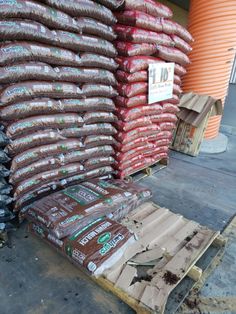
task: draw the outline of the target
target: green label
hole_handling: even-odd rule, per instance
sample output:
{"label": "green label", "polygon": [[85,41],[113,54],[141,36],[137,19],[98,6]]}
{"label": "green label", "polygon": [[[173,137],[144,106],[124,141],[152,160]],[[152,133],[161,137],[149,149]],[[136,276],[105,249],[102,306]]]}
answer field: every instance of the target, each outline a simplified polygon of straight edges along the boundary
{"label": "green label", "polygon": [[98,238],[97,243],[99,244],[103,244],[109,241],[111,237],[111,233],[109,232],[107,232],[103,234]]}
{"label": "green label", "polygon": [[76,186],[75,186],[65,189],[63,193],[73,199],[81,205],[84,206],[93,202],[94,202],[99,199],[102,198],[102,195],[84,186],[78,185]]}

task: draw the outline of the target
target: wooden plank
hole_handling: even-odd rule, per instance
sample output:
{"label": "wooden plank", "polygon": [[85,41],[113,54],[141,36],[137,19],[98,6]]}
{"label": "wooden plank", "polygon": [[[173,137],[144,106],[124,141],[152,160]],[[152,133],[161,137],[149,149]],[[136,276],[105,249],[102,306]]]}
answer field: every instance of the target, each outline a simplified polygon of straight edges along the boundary
{"label": "wooden plank", "polygon": [[129,265],[126,265],[120,275],[116,283],[115,282],[115,286],[122,289],[127,292],[127,290],[133,280],[133,278],[137,275],[137,271],[136,268]]}

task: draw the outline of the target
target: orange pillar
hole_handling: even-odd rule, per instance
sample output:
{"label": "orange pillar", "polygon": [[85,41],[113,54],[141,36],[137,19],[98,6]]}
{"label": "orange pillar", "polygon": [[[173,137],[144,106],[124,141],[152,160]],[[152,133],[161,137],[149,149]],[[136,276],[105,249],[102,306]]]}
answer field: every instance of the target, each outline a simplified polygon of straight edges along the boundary
{"label": "orange pillar", "polygon": [[[191,63],[188,67],[188,72],[184,78],[183,89],[186,92],[193,91],[200,94],[206,94],[218,99],[220,99],[224,102],[227,94],[230,75],[235,52],[236,40],[236,0],[230,0],[224,1],[220,0],[191,0],[189,19],[189,30],[195,40],[192,45],[193,49],[190,55]],[[210,139],[217,137],[219,131],[221,120],[221,115],[210,118],[207,129],[205,133],[205,138]]]}

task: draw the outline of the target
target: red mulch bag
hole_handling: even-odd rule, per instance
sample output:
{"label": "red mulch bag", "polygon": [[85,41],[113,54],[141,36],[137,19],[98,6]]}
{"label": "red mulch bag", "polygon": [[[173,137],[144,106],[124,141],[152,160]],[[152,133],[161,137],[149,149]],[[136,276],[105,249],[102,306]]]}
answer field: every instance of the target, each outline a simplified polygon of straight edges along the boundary
{"label": "red mulch bag", "polygon": [[[83,119],[84,123],[86,124],[103,123],[113,123],[117,122],[117,118],[113,113],[109,112],[88,112],[84,114]],[[73,126],[72,124],[71,126]]]}
{"label": "red mulch bag", "polygon": [[177,114],[175,113],[179,112],[179,110],[178,106],[168,103],[162,103],[163,113],[170,113]]}
{"label": "red mulch bag", "polygon": [[142,127],[153,124],[152,123],[152,119],[151,121],[152,115],[149,119],[149,117],[144,117],[132,120],[128,122],[121,121],[121,120],[116,124],[119,130],[125,131],[125,132],[129,131],[138,127]]}
{"label": "red mulch bag", "polygon": [[175,63],[175,67],[174,70],[175,74],[179,76],[180,77],[184,76],[187,72],[186,70],[182,65]]}
{"label": "red mulch bag", "polygon": [[149,65],[149,64],[159,62],[164,62],[164,61],[160,59],[155,57],[145,56],[136,56],[132,57],[117,57],[116,60],[119,66],[119,69],[125,71],[129,73],[132,73],[140,71],[147,70]]}
{"label": "red mulch bag", "polygon": [[178,119],[177,118],[175,114],[167,113],[163,113],[159,115],[152,115],[151,114],[150,119],[152,122],[153,123],[170,122],[176,123]]}
{"label": "red mulch bag", "polygon": [[14,198],[18,199],[17,198],[31,190],[35,189],[46,183],[68,177],[81,172],[85,169],[84,168],[81,164],[77,163],[73,163],[75,164],[71,164],[55,169],[51,170],[37,174],[19,183],[16,188],[14,192]]}
{"label": "red mulch bag", "polygon": [[78,32],[78,29],[81,34],[85,34],[94,35],[103,38],[109,41],[112,41],[116,39],[116,35],[112,27],[103,23],[100,22],[95,19],[86,17],[78,17],[80,18],[76,18],[77,30]]}
{"label": "red mulch bag", "polygon": [[136,156],[124,162],[120,162],[115,164],[114,165],[113,167],[118,170],[123,170],[139,162],[143,159],[143,156],[139,155]]}
{"label": "red mulch bag", "polygon": [[155,54],[157,51],[157,44],[141,43],[138,44],[130,42],[116,41],[114,44],[120,56],[126,56],[131,57],[133,56],[144,55],[146,56]]}
{"label": "red mulch bag", "polygon": [[11,170],[14,171],[26,166],[35,161],[45,157],[57,155],[61,153],[64,153],[69,152],[75,150],[79,150],[83,148],[83,145],[81,141],[74,139],[75,140],[70,139],[72,140],[68,140],[60,141],[54,144],[40,146],[35,148],[30,149],[21,153],[13,158],[11,166]]}
{"label": "red mulch bag", "polygon": [[164,139],[162,139],[154,142],[154,144],[157,146],[155,147],[169,146],[170,142],[171,142],[171,138],[166,139],[168,138]]}
{"label": "red mulch bag", "polygon": [[140,82],[136,83],[128,84],[118,83],[117,88],[117,92],[118,90],[119,95],[130,98],[138,95],[147,93],[148,91],[148,83],[143,82]]}
{"label": "red mulch bag", "polygon": [[180,50],[172,47],[158,46],[156,55],[160,58],[166,61],[173,62],[177,63],[184,66],[190,63],[190,60],[187,55]]}
{"label": "red mulch bag", "polygon": [[129,167],[123,169],[123,170],[118,172],[118,177],[122,179],[123,179],[128,176],[136,172],[137,172],[142,169],[155,163],[155,159],[153,158],[143,158],[143,159],[138,162],[137,162],[133,164]]}
{"label": "red mulch bag", "polygon": [[176,95],[174,93],[172,98],[168,100],[168,103],[175,105],[179,105],[180,101],[180,98]]}
{"label": "red mulch bag", "polygon": [[98,0],[96,1],[107,7],[111,9],[112,10],[118,9],[124,2],[126,0]]}
{"label": "red mulch bag", "polygon": [[151,15],[155,17],[171,18],[173,15],[171,9],[164,5],[153,0],[126,0],[124,4],[125,10],[135,10],[143,12]]}
{"label": "red mulch bag", "polygon": [[117,108],[117,113],[118,117],[124,121],[131,121],[142,117],[145,116],[160,114],[162,113],[162,106],[159,104],[153,104],[151,105],[141,106],[136,108],[126,109]]}
{"label": "red mulch bag", "polygon": [[162,22],[162,18],[157,18],[143,12],[134,10],[125,10],[127,11],[119,12],[115,13],[117,19],[119,24],[127,25],[139,28],[157,32],[163,32]]}
{"label": "red mulch bag", "polygon": [[57,45],[61,47],[69,49],[76,52],[80,52],[82,51],[87,52],[91,52],[101,54],[110,57],[114,57],[118,54],[115,48],[112,43],[106,40],[94,36],[82,35],[68,32],[64,31],[56,30],[57,31],[53,31],[53,36],[58,39],[57,40]]}
{"label": "red mulch bag", "polygon": [[111,25],[116,23],[116,19],[115,17],[109,9],[104,6],[93,1],[87,0],[65,0],[67,1],[61,0],[44,0],[49,6],[54,7],[60,10],[65,12],[70,15],[74,17],[88,17],[95,18],[100,21],[106,24]]}
{"label": "red mulch bag", "polygon": [[7,152],[12,156],[14,156],[24,151],[37,146],[44,145],[57,142],[58,141],[65,139],[57,130],[42,130],[35,133],[25,135],[14,140],[9,143],[6,147]]}
{"label": "red mulch bag", "polygon": [[126,41],[134,43],[144,43],[160,45],[169,46],[173,46],[173,41],[171,37],[163,33],[159,33],[145,30],[134,27],[123,25],[118,24],[114,26],[114,29],[117,35],[119,40]]}
{"label": "red mulch bag", "polygon": [[127,72],[119,70],[116,73],[116,77],[119,82],[126,83],[146,82],[148,81],[148,78],[147,71],[139,71],[131,74]]}
{"label": "red mulch bag", "polygon": [[176,124],[172,122],[161,122],[163,123],[159,123],[160,130],[163,131],[171,131],[175,129],[176,128]]}
{"label": "red mulch bag", "polygon": [[178,96],[183,92],[180,86],[176,84],[174,84],[173,87],[173,93]]}
{"label": "red mulch bag", "polygon": [[84,164],[83,164],[86,171],[98,168],[99,167],[107,166],[115,164],[115,159],[113,157],[109,156],[110,157],[105,157],[91,158],[84,162]]}
{"label": "red mulch bag", "polygon": [[44,63],[34,62],[29,62],[27,63],[17,64],[0,68],[0,83],[6,84],[7,83],[11,84],[17,82],[30,80],[34,80],[37,76],[38,81],[39,80],[51,81],[58,80],[58,75],[51,66],[48,65]]}
{"label": "red mulch bag", "polygon": [[0,16],[7,19],[10,18],[20,18],[33,20],[42,23],[48,27],[51,28],[67,30],[76,32],[78,31],[78,27],[74,19],[68,15],[62,12],[41,4],[31,1],[19,0],[15,0],[13,5],[11,1],[2,1],[0,4]]}
{"label": "red mulch bag", "polygon": [[84,144],[86,148],[90,148],[98,146],[109,145],[116,145],[117,143],[113,136],[105,135],[89,135],[91,136],[87,136],[84,141]]}
{"label": "red mulch bag", "polygon": [[185,41],[183,39],[176,35],[171,35],[171,37],[174,43],[175,47],[179,49],[185,53],[190,53],[192,51],[192,47]]}
{"label": "red mulch bag", "polygon": [[[78,127],[82,126],[84,122],[82,117],[77,114],[62,114],[48,115],[36,116],[20,120],[9,125],[6,130],[6,133],[8,137],[13,139],[22,135],[26,133],[30,134],[31,132],[46,128],[53,128],[60,129],[72,127]],[[110,112],[106,114],[111,114]]]}
{"label": "red mulch bag", "polygon": [[45,114],[51,114],[73,112],[79,112],[77,113],[96,111],[106,111],[110,112],[115,110],[115,106],[113,100],[109,98],[95,97],[94,98],[78,99],[64,99],[58,100],[46,98],[33,99],[28,101],[7,106],[0,109],[0,118],[3,120],[11,120],[20,119],[32,116],[40,115]]}
{"label": "red mulch bag", "polygon": [[172,21],[174,20],[163,19],[162,21],[163,31],[168,34],[175,34],[179,36],[184,40],[189,43],[189,42],[194,41],[194,40],[191,34],[181,25],[176,22]]}
{"label": "red mulch bag", "polygon": [[144,157],[155,157],[155,156],[160,154],[163,153],[168,153],[169,148],[165,146],[159,146],[161,147],[157,147],[153,149],[143,153]]}
{"label": "red mulch bag", "polygon": [[128,152],[128,151],[133,149],[139,146],[142,146],[148,142],[148,137],[142,137],[138,138],[126,144],[122,144],[118,142],[117,141],[116,147],[118,151],[123,152]]}
{"label": "red mulch bag", "polygon": [[60,132],[61,135],[65,137],[81,137],[91,135],[113,135],[117,133],[117,130],[109,123],[97,123],[99,124],[84,125],[84,126],[80,128],[76,128],[62,129]]}
{"label": "red mulch bag", "polygon": [[147,137],[147,140],[151,142],[156,142],[163,139],[168,139],[169,141],[172,137],[172,132],[168,131],[162,131],[156,134],[151,135]]}
{"label": "red mulch bag", "polygon": [[40,23],[33,21],[29,20],[17,19],[11,19],[7,20],[0,20],[0,35],[1,41],[11,41],[20,40],[33,41],[51,44],[57,46],[58,40],[56,36],[55,37],[52,31],[51,31]]}
{"label": "red mulch bag", "polygon": [[136,156],[144,154],[145,152],[149,152],[149,151],[154,149],[156,147],[155,144],[151,143],[147,143],[142,146],[139,146],[134,149],[127,152],[118,152],[115,157],[118,162],[124,162],[133,158]]}
{"label": "red mulch bag", "polygon": [[115,104],[120,107],[124,107],[129,108],[143,105],[147,104],[148,100],[148,98],[147,94],[142,94],[144,95],[139,95],[132,97],[128,98],[130,97],[117,96],[115,99]]}
{"label": "red mulch bag", "polygon": [[177,75],[175,73],[174,78],[174,83],[178,85],[181,85],[182,81],[181,83],[181,78]]}
{"label": "red mulch bag", "polygon": [[[68,50],[56,47],[45,45],[39,43],[29,42],[12,42],[6,43],[0,45],[0,66],[13,65],[16,63],[30,61],[34,61],[43,62],[56,65],[81,66],[81,61],[80,56]],[[114,69],[116,68],[114,65]]]}
{"label": "red mulch bag", "polygon": [[121,132],[116,135],[117,139],[123,144],[126,144],[140,137],[143,137],[159,133],[160,132],[160,128],[158,125],[154,124],[153,125],[142,127],[137,128],[128,132]]}
{"label": "red mulch bag", "polygon": [[95,67],[105,69],[112,71],[115,71],[118,67],[118,65],[113,58],[111,58],[104,56],[96,54],[88,53],[82,53],[80,56],[80,66],[83,67],[91,67],[91,68]]}

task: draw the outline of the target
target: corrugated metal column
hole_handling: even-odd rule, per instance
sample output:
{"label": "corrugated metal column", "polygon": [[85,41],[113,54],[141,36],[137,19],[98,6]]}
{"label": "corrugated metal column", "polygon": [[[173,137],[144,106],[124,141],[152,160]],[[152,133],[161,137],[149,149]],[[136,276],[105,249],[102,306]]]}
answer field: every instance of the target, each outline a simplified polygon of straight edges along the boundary
{"label": "corrugated metal column", "polygon": [[[215,98],[220,98],[224,103],[227,92],[233,60],[235,55],[236,37],[236,0],[230,0],[224,1],[220,0],[191,0],[189,20],[189,30],[195,39],[193,45],[193,50],[190,56],[192,63],[188,68],[188,72],[184,79],[183,87],[185,92],[192,91],[196,93],[209,95]],[[221,116],[211,117],[205,134],[205,138],[214,138],[218,136],[221,120]]]}

